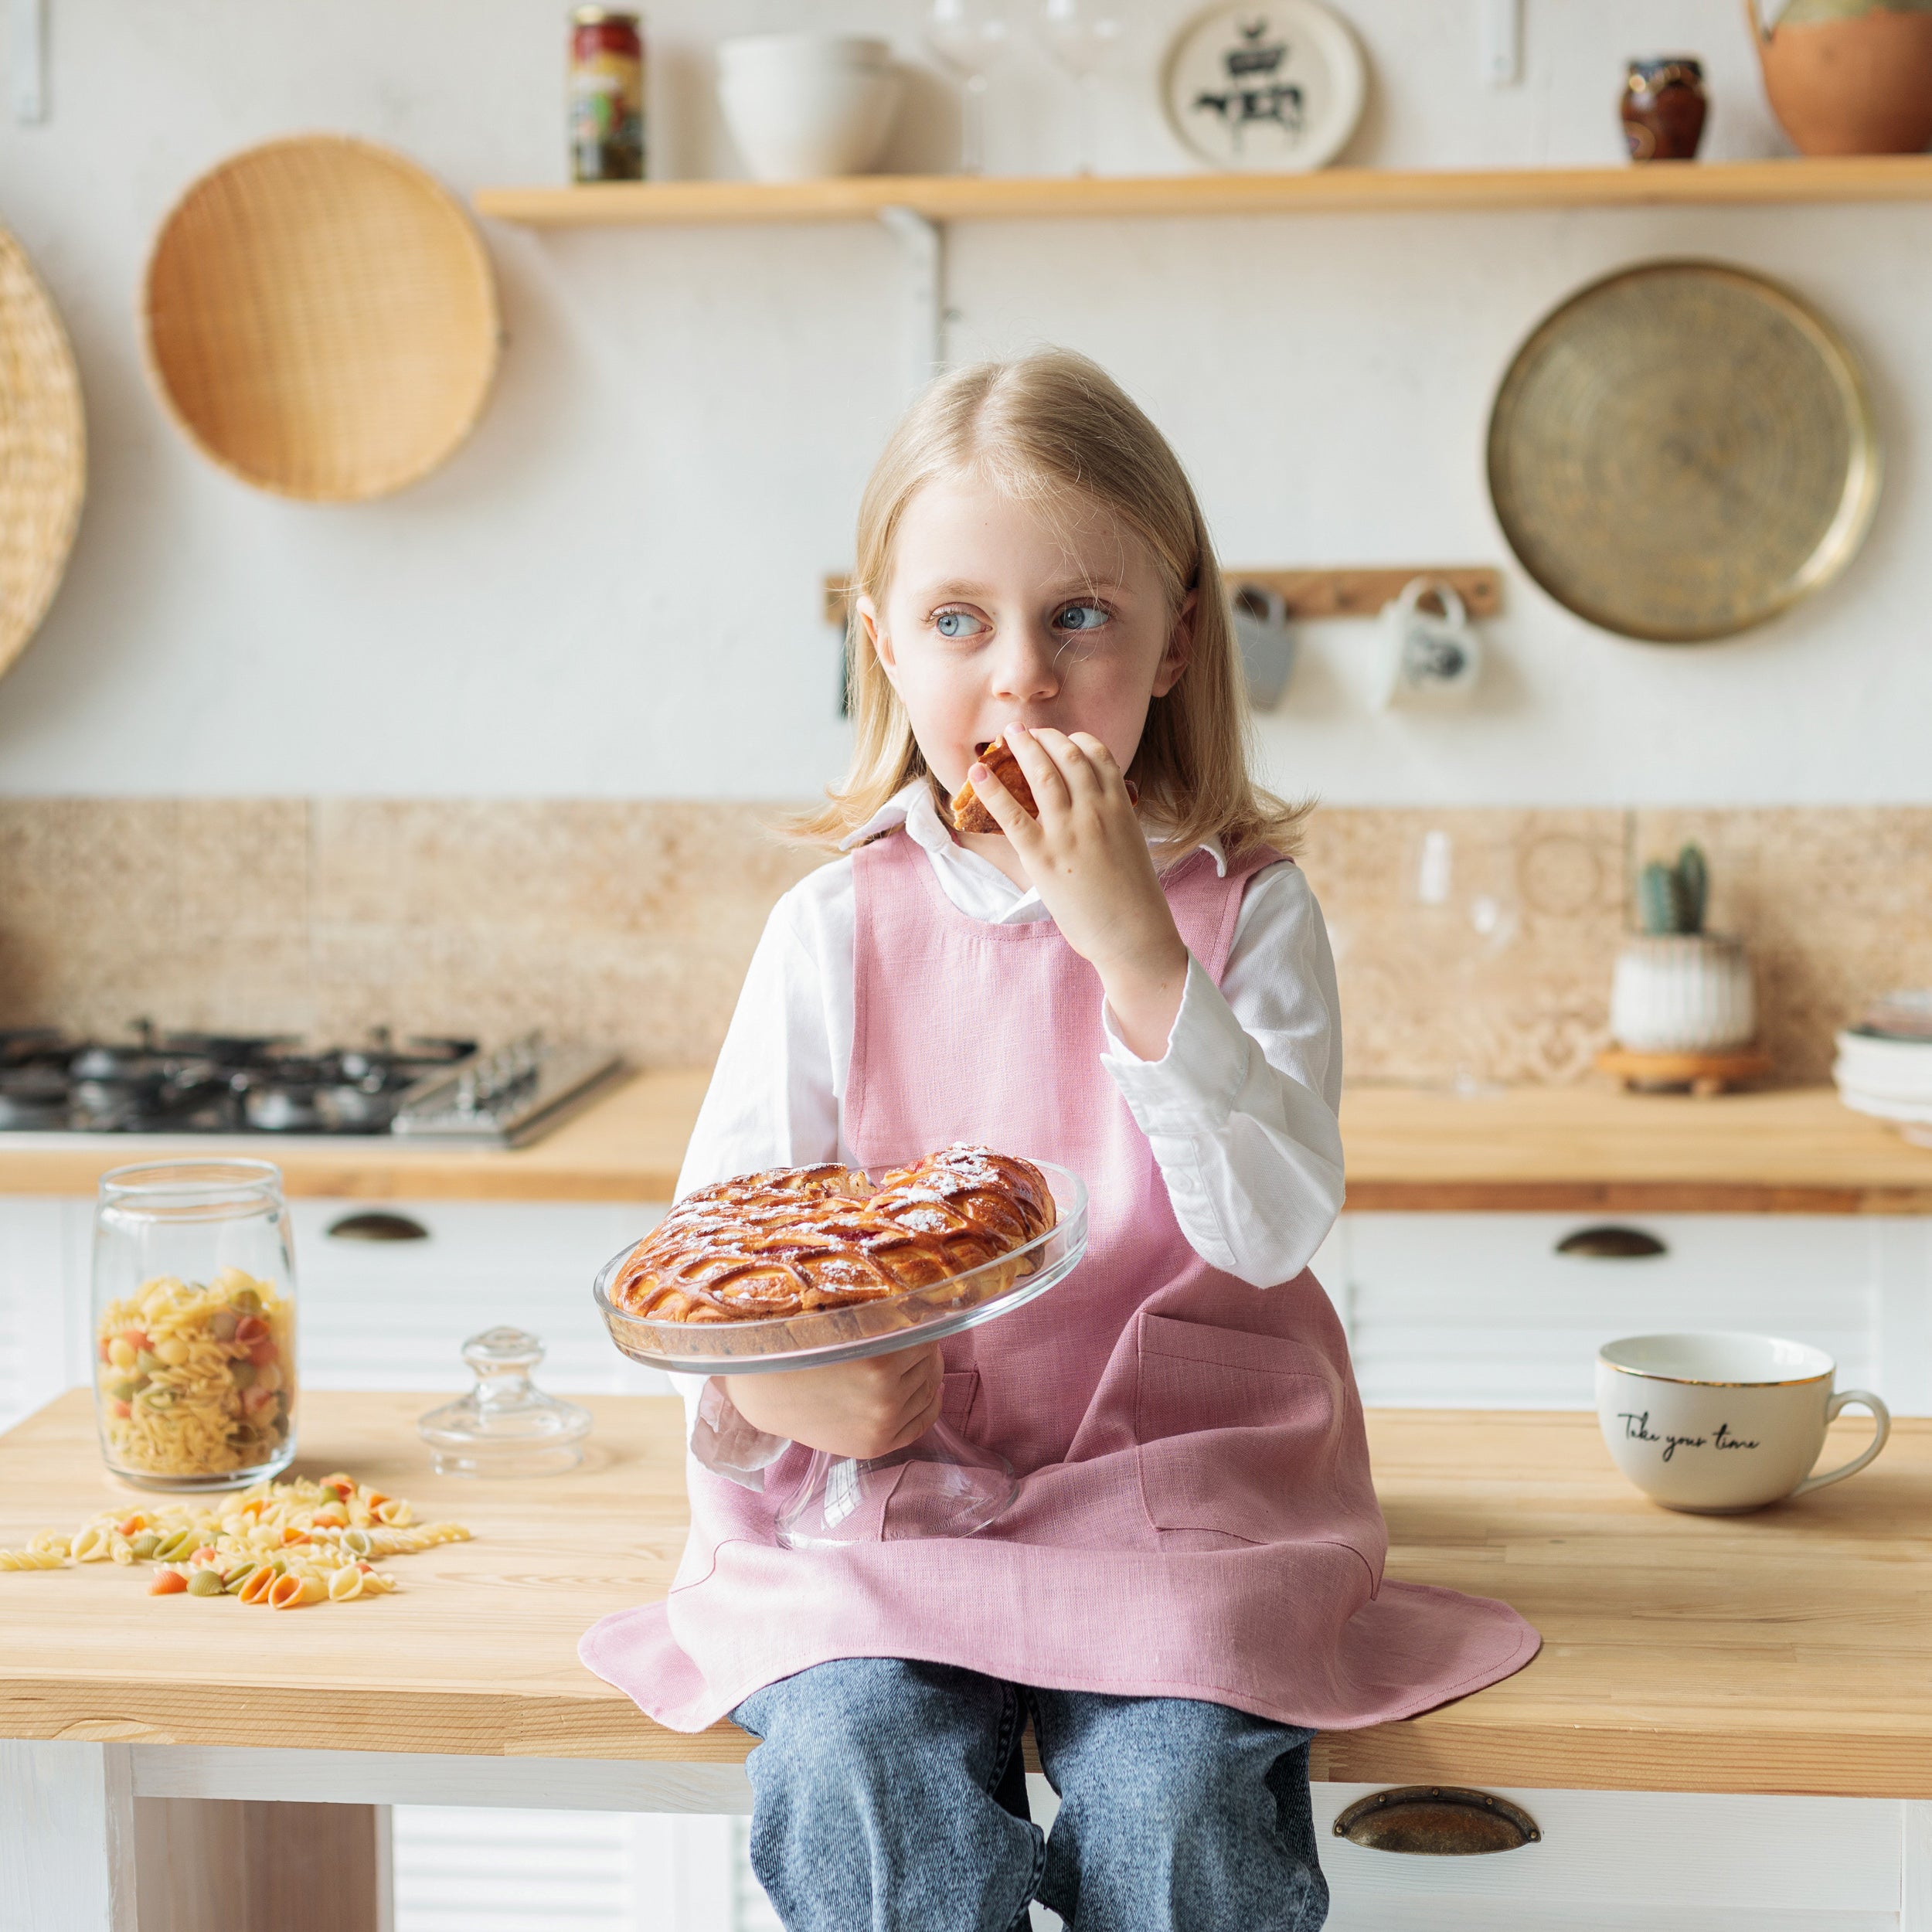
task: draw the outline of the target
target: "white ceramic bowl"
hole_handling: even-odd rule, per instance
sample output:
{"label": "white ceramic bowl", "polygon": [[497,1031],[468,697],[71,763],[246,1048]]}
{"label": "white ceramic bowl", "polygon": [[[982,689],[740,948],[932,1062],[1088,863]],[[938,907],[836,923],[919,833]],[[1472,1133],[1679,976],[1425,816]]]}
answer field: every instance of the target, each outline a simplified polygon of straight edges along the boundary
{"label": "white ceramic bowl", "polygon": [[740,72],[776,66],[794,73],[824,68],[883,70],[891,66],[890,46],[886,39],[869,36],[807,31],[804,32],[742,36],[722,42],[717,49],[720,72]]}
{"label": "white ceramic bowl", "polygon": [[719,98],[727,124],[752,175],[764,181],[802,180],[866,172],[876,165],[897,114],[903,77],[889,62],[885,43],[855,36],[804,34],[767,36],[725,43],[720,49]]}

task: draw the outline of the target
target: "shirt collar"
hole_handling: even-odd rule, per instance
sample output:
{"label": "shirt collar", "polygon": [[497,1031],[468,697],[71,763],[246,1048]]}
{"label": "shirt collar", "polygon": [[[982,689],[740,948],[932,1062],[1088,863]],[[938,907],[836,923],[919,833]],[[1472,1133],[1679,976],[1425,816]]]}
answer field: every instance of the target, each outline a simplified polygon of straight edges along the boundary
{"label": "shirt collar", "polygon": [[[913,840],[937,863],[949,860],[968,862],[983,867],[996,878],[1005,879],[998,869],[957,842],[940,818],[930,781],[923,777],[911,781],[889,799],[871,818],[841,842],[840,850],[848,851],[902,825]],[[1212,836],[1200,842],[1200,848],[1213,855],[1219,875],[1225,877],[1228,862],[1221,840]],[[1157,844],[1158,825],[1148,829],[1149,845]]]}

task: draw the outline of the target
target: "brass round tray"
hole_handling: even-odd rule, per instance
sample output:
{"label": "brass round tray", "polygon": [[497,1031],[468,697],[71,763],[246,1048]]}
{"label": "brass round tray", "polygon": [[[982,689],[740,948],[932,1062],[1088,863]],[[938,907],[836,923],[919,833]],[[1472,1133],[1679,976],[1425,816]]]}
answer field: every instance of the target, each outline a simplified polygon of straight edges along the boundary
{"label": "brass round tray", "polygon": [[1868,396],[1851,352],[1827,323],[1791,294],[1757,277],[1713,262],[1663,260],[1620,272],[1585,287],[1544,318],[1522,345],[1503,380],[1492,413],[1487,448],[1489,489],[1506,539],[1523,567],[1552,597],[1587,621],[1624,636],[1660,642],[1691,642],[1730,635],[1765,621],[1843,570],[1869,529],[1879,486],[1880,458]]}

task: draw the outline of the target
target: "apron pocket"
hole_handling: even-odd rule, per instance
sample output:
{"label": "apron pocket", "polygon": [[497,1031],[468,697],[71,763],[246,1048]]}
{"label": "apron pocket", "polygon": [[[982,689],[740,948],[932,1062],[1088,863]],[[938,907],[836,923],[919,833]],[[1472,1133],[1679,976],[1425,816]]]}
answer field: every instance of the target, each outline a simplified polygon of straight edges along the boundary
{"label": "apron pocket", "polygon": [[947,1427],[963,1435],[969,1434],[973,1424],[985,1419],[978,1413],[981,1378],[978,1369],[944,1372],[942,1379],[942,1403],[940,1420]]}
{"label": "apron pocket", "polygon": [[1135,1430],[1141,1498],[1148,1520],[1172,1547],[1204,1549],[1308,1539],[1357,1542],[1337,1483],[1342,1391],[1339,1372],[1318,1350],[1276,1336],[1144,1314],[1140,1318]]}

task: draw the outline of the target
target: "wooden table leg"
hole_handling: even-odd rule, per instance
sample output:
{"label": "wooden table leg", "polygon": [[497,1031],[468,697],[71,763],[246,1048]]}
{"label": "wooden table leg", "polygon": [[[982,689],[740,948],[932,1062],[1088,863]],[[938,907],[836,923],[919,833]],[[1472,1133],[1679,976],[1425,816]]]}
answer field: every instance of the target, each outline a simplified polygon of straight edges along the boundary
{"label": "wooden table leg", "polygon": [[143,1798],[135,1800],[140,1932],[210,1932],[216,1927],[274,1928],[276,1932],[388,1932],[387,1808],[367,1804]]}
{"label": "wooden table leg", "polygon": [[0,1739],[0,1927],[43,1932],[136,1932],[135,1820],[130,1749],[126,1744]]}

